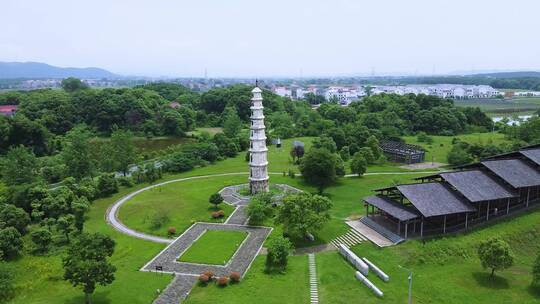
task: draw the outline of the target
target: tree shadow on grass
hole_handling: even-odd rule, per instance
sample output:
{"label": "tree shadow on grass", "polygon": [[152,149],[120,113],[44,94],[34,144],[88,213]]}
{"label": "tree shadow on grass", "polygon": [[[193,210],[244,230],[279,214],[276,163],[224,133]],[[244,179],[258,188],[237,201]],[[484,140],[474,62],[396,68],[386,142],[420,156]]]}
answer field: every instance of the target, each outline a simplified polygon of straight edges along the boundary
{"label": "tree shadow on grass", "polygon": [[508,279],[494,275],[492,278],[489,272],[474,272],[472,275],[475,280],[476,280],[478,284],[484,287],[492,289],[508,289],[509,287]]}
{"label": "tree shadow on grass", "polygon": [[540,298],[540,286],[536,286],[530,285],[527,289],[530,295],[536,298]]}
{"label": "tree shadow on grass", "polygon": [[[110,299],[109,298],[109,291],[103,291],[101,292],[95,292],[90,298],[92,304],[110,304],[112,303]],[[81,291],[80,295],[72,298],[64,303],[66,304],[76,304],[85,303],[85,297],[83,292]]]}

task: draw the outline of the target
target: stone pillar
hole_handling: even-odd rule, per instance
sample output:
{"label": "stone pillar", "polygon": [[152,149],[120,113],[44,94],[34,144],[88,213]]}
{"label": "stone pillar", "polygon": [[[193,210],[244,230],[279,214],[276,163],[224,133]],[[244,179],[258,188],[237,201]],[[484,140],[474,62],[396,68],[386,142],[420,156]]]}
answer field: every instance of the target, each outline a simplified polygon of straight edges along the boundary
{"label": "stone pillar", "polygon": [[251,115],[250,140],[250,160],[249,164],[250,168],[250,174],[249,181],[251,194],[255,194],[261,192],[269,192],[269,177],[267,171],[267,167],[268,163],[267,158],[267,152],[264,120],[262,90],[256,86],[252,91],[253,97],[252,96]]}

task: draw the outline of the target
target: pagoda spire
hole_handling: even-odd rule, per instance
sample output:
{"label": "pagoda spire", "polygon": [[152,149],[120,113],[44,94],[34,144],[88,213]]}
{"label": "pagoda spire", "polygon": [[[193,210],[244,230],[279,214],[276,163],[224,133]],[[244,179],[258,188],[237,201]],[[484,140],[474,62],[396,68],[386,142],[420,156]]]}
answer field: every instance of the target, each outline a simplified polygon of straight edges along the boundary
{"label": "pagoda spire", "polygon": [[251,194],[255,194],[261,192],[269,192],[269,178],[267,170],[268,161],[267,160],[267,152],[264,120],[262,91],[257,85],[252,91],[253,96],[251,100],[251,107],[250,146],[249,150],[250,156],[249,162],[250,170],[249,185]]}

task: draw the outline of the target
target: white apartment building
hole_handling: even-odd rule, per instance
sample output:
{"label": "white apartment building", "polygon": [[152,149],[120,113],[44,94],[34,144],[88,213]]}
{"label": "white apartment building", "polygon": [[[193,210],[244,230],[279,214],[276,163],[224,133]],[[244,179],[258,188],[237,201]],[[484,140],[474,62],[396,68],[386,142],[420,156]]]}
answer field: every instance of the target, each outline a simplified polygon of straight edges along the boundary
{"label": "white apartment building", "polygon": [[484,85],[465,85],[443,84],[437,84],[435,85],[416,85],[394,86],[377,86],[372,89],[372,94],[374,95],[383,93],[403,95],[408,94],[414,94],[416,95],[421,94],[437,96],[443,98],[469,99],[472,98],[494,98],[503,94],[490,86]]}
{"label": "white apartment building", "polygon": [[365,90],[361,87],[357,88],[343,87],[329,87],[325,93],[325,97],[328,102],[333,99],[337,99],[338,103],[342,105],[347,105],[356,100],[357,100],[366,95]]}

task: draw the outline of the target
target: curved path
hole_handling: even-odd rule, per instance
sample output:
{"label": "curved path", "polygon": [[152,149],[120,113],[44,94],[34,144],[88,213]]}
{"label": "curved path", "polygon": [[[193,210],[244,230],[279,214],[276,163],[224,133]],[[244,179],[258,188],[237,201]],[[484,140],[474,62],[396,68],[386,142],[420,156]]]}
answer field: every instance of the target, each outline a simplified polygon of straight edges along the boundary
{"label": "curved path", "polygon": [[[127,201],[136,195],[147,190],[164,185],[172,183],[190,180],[200,179],[224,176],[243,175],[248,175],[248,172],[235,172],[233,173],[226,173],[205,175],[188,177],[170,180],[151,185],[140,189],[129,194],[121,198],[109,207],[106,212],[106,220],[113,228],[122,233],[130,236],[154,242],[168,244],[172,243],[175,239],[170,239],[147,234],[134,230],[126,226],[119,220],[118,215],[119,208]],[[413,171],[409,172],[379,172],[367,173],[363,175],[391,175],[420,174],[428,174],[439,173],[442,171],[425,171],[421,172],[417,171]],[[282,175],[282,173],[270,172],[271,175]],[[347,175],[344,177],[354,177],[357,175],[351,174]]]}

